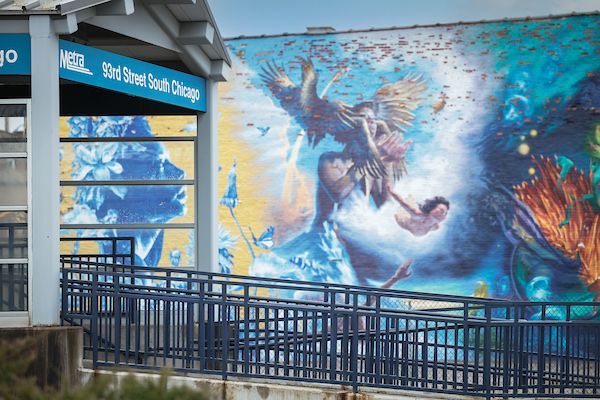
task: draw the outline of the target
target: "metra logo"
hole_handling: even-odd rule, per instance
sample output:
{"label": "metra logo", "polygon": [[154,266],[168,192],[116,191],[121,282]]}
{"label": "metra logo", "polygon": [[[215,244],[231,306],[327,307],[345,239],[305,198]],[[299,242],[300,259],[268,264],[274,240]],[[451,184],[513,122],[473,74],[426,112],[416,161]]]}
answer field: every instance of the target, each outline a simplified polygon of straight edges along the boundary
{"label": "metra logo", "polygon": [[89,75],[94,75],[89,69],[85,67],[85,56],[82,54],[75,51],[70,51],[62,49],[60,51],[60,68],[65,68],[65,69]]}

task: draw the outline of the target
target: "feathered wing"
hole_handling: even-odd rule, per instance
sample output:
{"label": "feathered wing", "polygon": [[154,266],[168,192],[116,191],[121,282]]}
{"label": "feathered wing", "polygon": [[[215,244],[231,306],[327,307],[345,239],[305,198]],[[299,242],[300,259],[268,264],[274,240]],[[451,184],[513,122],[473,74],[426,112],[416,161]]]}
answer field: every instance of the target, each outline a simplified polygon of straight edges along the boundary
{"label": "feathered wing", "polygon": [[[415,75],[408,75],[394,83],[381,87],[377,91],[372,99],[373,109],[376,119],[386,123],[392,135],[397,135],[406,131],[409,126],[410,128],[415,117],[413,112],[422,101],[422,94],[427,90],[427,86],[421,76]],[[399,180],[402,176],[406,174],[406,164],[404,158],[387,163],[387,172],[391,173],[394,181]]]}
{"label": "feathered wing", "polygon": [[300,95],[301,89],[292,82],[284,70],[273,62],[267,62],[259,74],[263,81],[280,103],[283,108],[294,117],[298,115],[300,104]]}
{"label": "feathered wing", "polygon": [[302,83],[300,89],[300,101],[302,106],[306,108],[311,106],[315,99],[319,99],[317,92],[318,75],[311,60],[307,59],[301,58],[302,62],[301,68],[302,74]]}
{"label": "feathered wing", "polygon": [[293,83],[283,69],[272,62],[263,67],[260,75],[263,81],[279,101],[281,105],[302,127],[307,132],[310,144],[315,145],[328,134],[334,135],[340,131],[347,130],[353,126],[353,112],[351,107],[341,102],[332,102],[320,98],[317,93],[318,75],[310,59],[302,59],[302,82],[299,87]]}
{"label": "feathered wing", "polygon": [[377,91],[372,99],[373,109],[376,119],[384,121],[393,132],[395,130],[405,132],[407,127],[412,127],[411,122],[415,117],[412,111],[420,104],[422,100],[421,95],[427,90],[427,86],[421,76],[417,75],[408,75],[394,83],[383,86]]}

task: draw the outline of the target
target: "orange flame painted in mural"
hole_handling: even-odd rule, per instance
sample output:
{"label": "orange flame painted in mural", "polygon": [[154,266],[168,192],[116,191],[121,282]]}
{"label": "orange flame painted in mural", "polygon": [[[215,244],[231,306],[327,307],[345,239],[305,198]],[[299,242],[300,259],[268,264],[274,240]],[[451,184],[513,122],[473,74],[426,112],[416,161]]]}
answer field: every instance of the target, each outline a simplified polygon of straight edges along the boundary
{"label": "orange flame painted in mural", "polygon": [[561,172],[560,167],[549,158],[541,156],[539,160],[533,157],[533,161],[536,165],[541,177],[514,187],[518,199],[528,206],[541,230],[549,243],[558,249],[569,258],[577,259],[578,255],[581,262],[580,279],[589,287],[590,291],[600,291],[600,230],[600,214],[595,214],[590,205],[581,198],[591,191],[591,178],[586,177],[584,172],[574,168],[569,171],[563,181],[559,182]]}

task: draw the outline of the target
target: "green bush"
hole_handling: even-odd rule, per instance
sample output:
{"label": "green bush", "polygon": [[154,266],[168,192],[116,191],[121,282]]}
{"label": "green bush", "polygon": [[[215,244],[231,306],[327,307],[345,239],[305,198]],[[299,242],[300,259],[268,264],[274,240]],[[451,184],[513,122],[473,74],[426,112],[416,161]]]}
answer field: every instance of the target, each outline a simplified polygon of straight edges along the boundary
{"label": "green bush", "polygon": [[138,379],[131,375],[124,377],[119,384],[115,384],[116,380],[106,376],[97,376],[84,386],[70,388],[62,391],[54,388],[47,388],[43,389],[37,386],[35,377],[30,373],[35,357],[35,342],[29,338],[17,340],[0,341],[0,400],[158,400],[204,400],[208,398],[199,391],[192,388],[182,386],[167,388],[168,373],[163,372],[158,380],[154,379]]}

